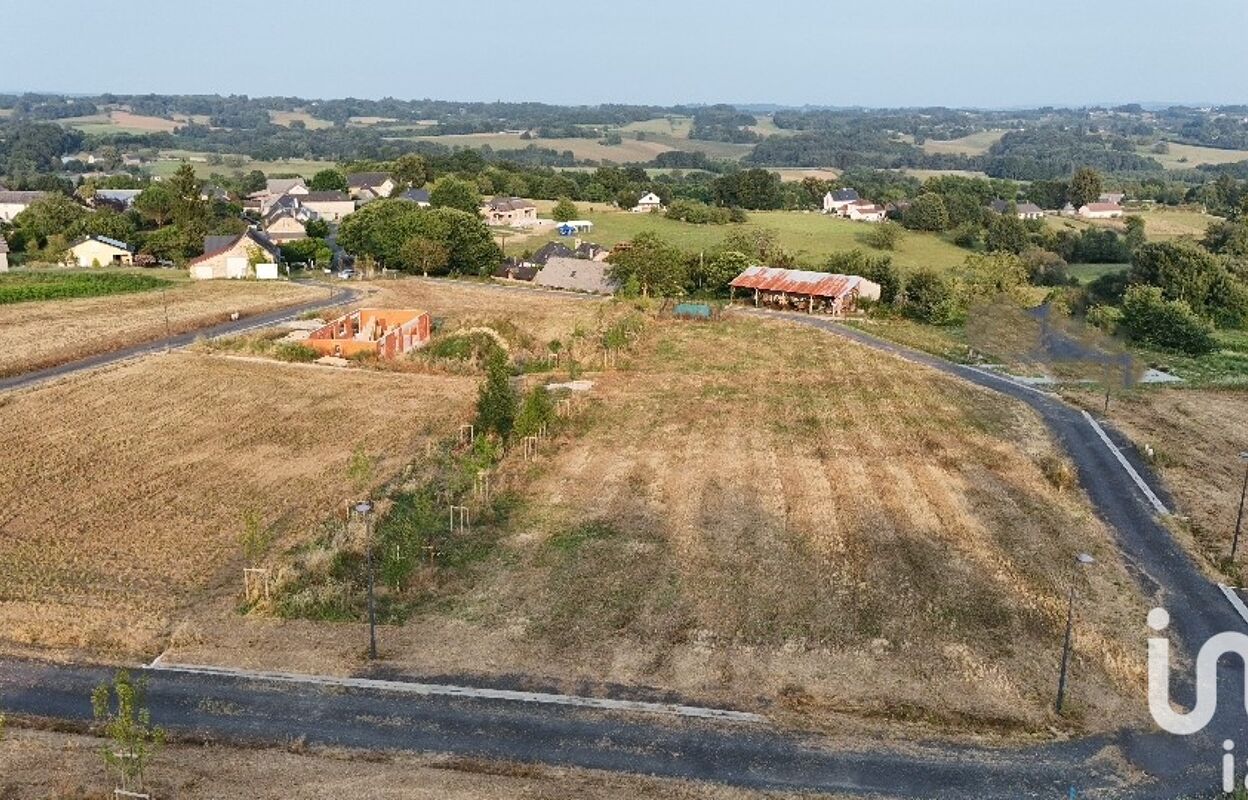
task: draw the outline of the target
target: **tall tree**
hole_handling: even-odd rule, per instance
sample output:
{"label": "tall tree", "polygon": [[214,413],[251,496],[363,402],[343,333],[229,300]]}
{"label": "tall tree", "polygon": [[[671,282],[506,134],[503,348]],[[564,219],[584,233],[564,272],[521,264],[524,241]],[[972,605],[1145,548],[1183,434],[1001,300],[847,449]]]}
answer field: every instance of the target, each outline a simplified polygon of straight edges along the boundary
{"label": "tall tree", "polygon": [[415,236],[404,242],[401,248],[400,254],[405,266],[417,269],[426,277],[432,272],[439,273],[445,268],[449,260],[449,250],[446,243],[422,236]]}
{"label": "tall tree", "polygon": [[510,376],[506,354],[500,349],[493,349],[488,359],[486,377],[479,390],[477,405],[476,427],[483,433],[494,433],[504,440],[509,436],[515,423],[517,402],[516,394],[510,383]]}
{"label": "tall tree", "polygon": [[557,221],[562,222],[579,218],[579,211],[576,205],[567,197],[562,197],[554,207],[552,211],[552,218]]}
{"label": "tall tree", "polygon": [[1074,207],[1078,208],[1086,204],[1096,202],[1102,192],[1102,180],[1100,175],[1096,170],[1089,167],[1081,167],[1072,176],[1067,194],[1069,200]]}
{"label": "tall tree", "polygon": [[473,214],[479,214],[482,203],[481,195],[475,183],[457,178],[453,176],[445,176],[435,182],[430,192],[430,203],[435,208],[450,208]]}
{"label": "tall tree", "polygon": [[349,187],[346,177],[340,170],[330,168],[319,171],[312,178],[309,184],[309,189],[313,191],[347,191]]}
{"label": "tall tree", "polygon": [[688,278],[684,254],[652,232],[646,231],[634,237],[626,248],[618,248],[609,259],[611,266],[610,272],[612,279],[623,285],[635,280],[644,296],[652,294],[667,296],[681,293]]}

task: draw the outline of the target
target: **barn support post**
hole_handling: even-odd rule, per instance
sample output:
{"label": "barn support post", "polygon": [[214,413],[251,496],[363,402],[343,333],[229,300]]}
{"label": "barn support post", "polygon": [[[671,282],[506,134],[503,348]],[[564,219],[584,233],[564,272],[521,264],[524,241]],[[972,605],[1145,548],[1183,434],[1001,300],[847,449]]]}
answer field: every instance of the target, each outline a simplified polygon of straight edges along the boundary
{"label": "barn support post", "polygon": [[814,308],[814,296],[813,294],[809,297],[807,313],[809,314],[813,314]]}
{"label": "barn support post", "polygon": [[759,291],[756,287],[754,290],[754,306],[758,308],[759,302]]}

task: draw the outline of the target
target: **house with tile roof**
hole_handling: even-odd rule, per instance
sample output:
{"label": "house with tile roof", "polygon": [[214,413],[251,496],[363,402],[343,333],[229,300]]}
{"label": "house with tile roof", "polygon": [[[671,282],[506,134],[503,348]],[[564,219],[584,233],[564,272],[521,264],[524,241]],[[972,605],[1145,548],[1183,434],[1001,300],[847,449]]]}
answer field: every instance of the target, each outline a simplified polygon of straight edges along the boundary
{"label": "house with tile roof", "polygon": [[91,267],[132,265],[135,248],[124,242],[104,236],[93,235],[78,239],[67,248],[66,263],[83,267]]}
{"label": "house with tile roof", "polygon": [[254,271],[252,266],[257,258],[262,263],[279,263],[280,251],[276,244],[264,234],[254,229],[249,229],[244,233],[232,236],[206,236],[204,254],[188,262],[187,267],[191,277],[197,280],[250,277]]}
{"label": "house with tile roof", "polygon": [[16,216],[27,209],[31,204],[44,197],[48,193],[40,191],[0,191],[0,222],[12,222]]}
{"label": "house with tile roof", "polygon": [[347,174],[348,192],[352,198],[366,202],[373,199],[389,198],[397,187],[396,183],[389,173],[383,172],[363,172]]}
{"label": "house with tile roof", "polygon": [[481,211],[487,225],[496,226],[526,227],[538,223],[536,206],[531,200],[515,197],[496,197],[483,204]]}

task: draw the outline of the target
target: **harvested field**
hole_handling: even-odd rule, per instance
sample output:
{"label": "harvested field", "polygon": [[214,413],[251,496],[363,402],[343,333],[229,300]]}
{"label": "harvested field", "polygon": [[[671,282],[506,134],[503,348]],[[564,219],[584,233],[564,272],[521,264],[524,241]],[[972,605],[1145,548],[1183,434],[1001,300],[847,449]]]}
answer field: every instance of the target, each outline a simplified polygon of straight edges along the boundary
{"label": "harvested field", "polygon": [[332,122],[314,117],[306,111],[269,111],[270,120],[273,124],[290,127],[293,122],[302,122],[307,129],[316,130],[333,126]]}
{"label": "harvested field", "polygon": [[165,306],[167,302],[170,329],[176,334],[225,321],[233,311],[248,315],[313,300],[327,290],[286,282],[222,281],[178,281],[165,290],[120,295],[0,305],[0,375],[14,374],[54,365],[162,337],[165,332]]}
{"label": "harvested field", "polygon": [[541,149],[551,149],[559,152],[571,151],[575,158],[621,163],[648,162],[660,153],[679,148],[648,138],[644,141],[625,139],[618,145],[603,145],[597,139],[577,138],[544,138],[522,139],[520,134],[489,133],[485,134],[463,134],[409,137],[415,141],[426,141],[453,147],[466,147],[477,148],[488,145],[496,151],[524,150],[531,146]]}
{"label": "harvested field", "polygon": [[[1035,416],[1020,404],[812,330],[734,317],[701,325],[654,321],[625,370],[596,375],[592,401],[544,447],[537,464],[505,462],[493,485],[514,498],[500,527],[478,532],[473,562],[415,574],[427,600],[405,624],[382,631],[383,656],[395,670],[460,680],[505,679],[578,692],[608,683],[676,693],[696,701],[761,709],[821,724],[880,719],[907,721],[944,730],[1042,731],[1053,722],[1050,709],[1074,553],[1092,552],[1099,564],[1077,578],[1085,599],[1076,638],[1075,718],[1089,728],[1119,727],[1142,711],[1144,603],[1103,527],[1094,519]],[[362,627],[248,617],[245,648],[237,645],[239,621],[221,619],[214,628],[175,638],[169,660],[342,673],[357,670]]]}
{"label": "harvested field", "polygon": [[171,627],[198,614],[232,618],[241,582],[240,539],[246,514],[254,512],[273,533],[276,547],[294,545],[353,495],[346,468],[356,447],[377,460],[376,476],[389,475],[467,414],[475,394],[475,380],[242,361],[175,352],[2,397],[5,425],[0,427],[0,493],[0,641],[130,655],[158,653]]}
{"label": "harvested field", "polygon": [[[1237,453],[1248,451],[1248,392],[1240,390],[1224,391],[1150,387],[1114,399],[1108,417],[1139,446],[1154,449],[1156,466],[1174,497],[1178,512],[1190,518],[1191,546],[1200,560],[1216,564],[1229,553],[1245,466],[1237,460]],[[1079,397],[1100,412],[1100,400],[1085,393]],[[1242,548],[1241,565],[1248,548]]]}
{"label": "harvested field", "polygon": [[[217,745],[176,744],[161,749],[152,760],[148,778],[155,797],[188,800],[214,800],[227,797],[247,797],[256,800],[297,800],[332,797],[363,797],[384,800],[542,800],[549,798],[577,798],[581,800],[737,800],[812,796],[752,792],[705,784],[569,769],[451,757],[408,755],[292,746],[290,750],[239,749]],[[44,800],[48,798],[111,799],[111,786],[103,776],[99,751],[103,740],[83,736],[14,729],[0,744],[0,795],[9,800]]]}
{"label": "harvested field", "polygon": [[573,295],[566,297],[537,292],[531,294],[502,290],[490,284],[405,279],[378,283],[382,290],[373,301],[378,305],[427,310],[435,321],[441,320],[443,332],[504,320],[543,344],[553,339],[564,338],[579,326],[591,329],[610,302],[604,299]]}
{"label": "harvested field", "polygon": [[997,129],[981,131],[959,138],[947,140],[926,139],[921,147],[926,154],[958,154],[972,156],[986,154],[991,146],[1000,140],[1006,131]]}

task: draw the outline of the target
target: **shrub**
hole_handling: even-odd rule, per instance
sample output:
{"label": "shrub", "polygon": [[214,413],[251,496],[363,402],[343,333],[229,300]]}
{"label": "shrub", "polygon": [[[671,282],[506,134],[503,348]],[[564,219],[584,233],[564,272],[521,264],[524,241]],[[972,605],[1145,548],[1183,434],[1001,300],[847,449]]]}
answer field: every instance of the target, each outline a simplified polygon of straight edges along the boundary
{"label": "shrub", "polygon": [[1133,341],[1158,348],[1194,355],[1201,355],[1212,351],[1215,346],[1211,325],[1196,314],[1185,301],[1165,300],[1161,288],[1150,286],[1133,286],[1125,293],[1122,314],[1122,328]]}
{"label": "shrub", "polygon": [[304,344],[296,342],[280,342],[273,347],[271,354],[274,358],[282,361],[296,363],[308,363],[316,360],[320,354],[315,350]]}
{"label": "shrub", "polygon": [[1069,276],[1066,262],[1059,254],[1036,247],[1029,247],[1022,254],[1022,259],[1027,271],[1029,283],[1040,286],[1060,286],[1069,282]]}
{"label": "shrub", "polygon": [[712,206],[698,202],[686,200],[677,200],[672,203],[665,214],[666,218],[682,221],[693,224],[712,224],[721,225],[736,221],[743,221],[744,213],[736,208],[736,215],[738,219],[734,219],[733,211],[726,208]]}
{"label": "shrub", "polygon": [[943,324],[949,322],[953,315],[953,288],[944,276],[931,270],[919,270],[912,274],[906,282],[902,307],[905,314],[913,319],[931,324]]}
{"label": "shrub", "polygon": [[1103,274],[1089,283],[1087,287],[1087,299],[1090,304],[1120,305],[1128,285],[1128,273],[1124,270]]}
{"label": "shrub", "polygon": [[873,248],[881,250],[894,250],[901,237],[901,229],[894,223],[886,221],[874,226],[865,237],[866,243]]}
{"label": "shrub", "polygon": [[977,223],[968,221],[963,223],[956,228],[953,233],[953,241],[955,245],[968,249],[975,249],[979,245],[982,232],[981,226]]}
{"label": "shrub", "polygon": [[902,216],[902,225],[913,230],[940,231],[947,229],[950,224],[949,214],[945,201],[941,195],[929,192],[921,195],[916,199],[912,203]]}
{"label": "shrub", "polygon": [[1117,332],[1122,322],[1123,316],[1123,309],[1107,305],[1098,305],[1090,308],[1086,315],[1087,322],[1111,335]]}

